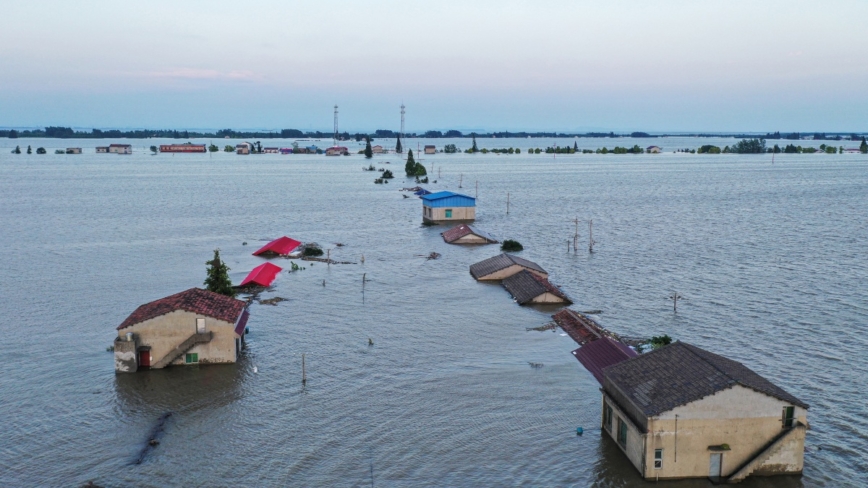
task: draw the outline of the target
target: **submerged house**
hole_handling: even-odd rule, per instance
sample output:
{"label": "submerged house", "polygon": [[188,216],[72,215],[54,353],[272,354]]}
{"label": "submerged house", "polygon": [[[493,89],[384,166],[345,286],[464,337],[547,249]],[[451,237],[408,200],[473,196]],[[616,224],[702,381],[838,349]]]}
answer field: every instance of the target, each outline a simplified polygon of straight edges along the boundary
{"label": "submerged house", "polygon": [[662,150],[659,146],[653,145],[646,148],[646,153],[660,153],[663,151]]}
{"label": "submerged house", "polygon": [[114,343],[115,370],[119,373],[134,372],[141,368],[161,369],[169,365],[209,363],[235,363],[244,342],[244,332],[249,315],[246,302],[198,288],[190,289],[140,306],[117,327],[118,335]]}
{"label": "submerged house", "polygon": [[262,152],[266,154],[278,154],[279,152],[279,148],[277,147],[267,147],[263,148]]}
{"label": "submerged house", "polygon": [[423,203],[423,221],[429,223],[435,223],[451,221],[469,221],[475,219],[475,213],[476,199],[469,196],[448,191],[442,191],[421,196]]}
{"label": "submerged house", "polygon": [[97,154],[98,153],[108,153],[109,151],[109,147],[107,146],[98,146],[95,149]]}
{"label": "submerged house", "polygon": [[548,278],[548,273],[537,264],[528,260],[509,254],[504,253],[497,256],[481,261],[470,266],[470,274],[478,281],[498,281],[509,277],[523,270],[526,270],[541,277]]}
{"label": "submerged house", "polygon": [[252,144],[245,142],[244,143],[240,143],[236,145],[236,154],[244,155],[248,155],[251,153],[252,145]]}
{"label": "submerged house", "polygon": [[510,293],[519,305],[536,304],[572,304],[571,300],[557,287],[549,282],[547,278],[524,269],[507,278],[503,279],[502,284]]}
{"label": "submerged house", "polygon": [[441,234],[445,242],[452,244],[484,244],[499,243],[496,239],[489,234],[474,227],[468,224],[461,224]]}
{"label": "submerged house", "polygon": [[326,149],[325,154],[328,156],[349,155],[348,148],[340,146],[334,146]]}
{"label": "submerged house", "polygon": [[82,154],[82,149],[80,148],[66,148],[65,153],[68,154]]}
{"label": "submerged house", "polygon": [[253,253],[254,256],[270,257],[283,256],[288,255],[294,250],[300,246],[301,242],[290,238],[286,236],[284,236],[270,242]]}
{"label": "submerged house", "polygon": [[108,147],[108,152],[116,154],[132,154],[132,145],[128,144],[111,144]]}
{"label": "submerged house", "polygon": [[587,343],[578,349],[571,352],[576,358],[595,378],[602,385],[604,381],[603,369],[622,362],[637,356],[638,353],[625,344],[615,340],[610,337],[604,337]]}
{"label": "submerged house", "polygon": [[646,480],[708,477],[715,481],[738,482],[751,475],[798,474],[802,473],[808,405],[740,363],[683,342],[677,342],[603,369],[603,404],[602,421],[603,431],[610,436]]}
{"label": "submerged house", "polygon": [[436,146],[434,145],[425,145],[424,148],[424,153],[427,154],[435,154],[436,152]]}
{"label": "submerged house", "polygon": [[280,267],[268,262],[266,262],[254,268],[238,286],[238,288],[251,287],[267,287],[271,285],[282,270]]}
{"label": "submerged house", "polygon": [[206,145],[204,144],[180,143],[182,144],[168,144],[160,145],[159,149],[161,153],[165,152],[170,153],[206,153]]}
{"label": "submerged house", "polygon": [[376,145],[372,146],[372,153],[375,154],[379,154],[384,153],[384,149],[382,145]]}

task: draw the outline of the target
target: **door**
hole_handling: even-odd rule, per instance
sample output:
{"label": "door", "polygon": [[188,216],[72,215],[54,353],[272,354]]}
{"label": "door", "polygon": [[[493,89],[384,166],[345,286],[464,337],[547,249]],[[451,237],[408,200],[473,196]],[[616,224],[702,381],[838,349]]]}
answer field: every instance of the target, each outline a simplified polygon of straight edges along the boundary
{"label": "door", "polygon": [[146,368],[150,367],[150,360],[151,358],[149,350],[140,350],[139,353],[139,367]]}
{"label": "door", "polygon": [[196,320],[197,332],[199,334],[204,334],[205,332],[205,319],[203,318],[197,318]]}
{"label": "door", "polygon": [[719,479],[721,475],[722,457],[722,453],[712,453],[710,456],[709,477],[715,480]]}

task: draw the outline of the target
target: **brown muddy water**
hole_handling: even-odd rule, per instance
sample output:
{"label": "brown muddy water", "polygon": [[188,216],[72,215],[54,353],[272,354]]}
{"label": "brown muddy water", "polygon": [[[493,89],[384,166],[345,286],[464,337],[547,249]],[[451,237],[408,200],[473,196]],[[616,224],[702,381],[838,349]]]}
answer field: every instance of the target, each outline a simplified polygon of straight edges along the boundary
{"label": "brown muddy water", "polygon": [[[497,253],[495,246],[464,248],[443,244],[440,227],[422,227],[420,200],[402,198],[398,188],[415,185],[402,177],[378,186],[363,157],[195,155],[150,155],[138,140],[133,156],[96,155],[91,148],[109,141],[22,140],[0,141],[0,316],[0,414],[4,426],[0,448],[0,486],[76,486],[91,480],[103,486],[646,486],[612,442],[599,435],[600,387],[569,353],[577,346],[560,332],[526,332],[549,321],[551,310],[519,307],[500,286],[474,283],[467,266]],[[669,154],[656,155],[432,155],[422,160],[437,183],[427,187],[473,193],[479,181],[478,226],[502,238],[517,239],[526,246],[522,256],[540,263],[583,310],[601,309],[600,322],[631,337],[665,334],[739,360],[810,404],[804,476],[746,480],[744,487],[863,486],[868,481],[866,399],[868,334],[868,159],[860,155],[776,155],[730,156]],[[332,258],[361,264],[300,263],[306,270],[280,274],[273,290],[261,296],[289,298],[275,306],[253,305],[247,350],[237,365],[184,367],[115,376],[110,346],[117,325],[140,304],[203,283],[206,261],[219,246],[236,282],[262,260],[250,255],[260,244],[281,234],[333,248]],[[566,252],[575,216],[594,219],[595,254]],[[84,146],[85,155],[10,155],[12,143],[47,147]],[[657,139],[665,150],[733,140]],[[157,421],[169,411],[157,445],[136,464]],[[552,140],[496,140],[497,146],[546,147]],[[393,155],[381,155],[372,162],[401,175],[402,163]],[[666,299],[674,290],[686,298],[675,315]],[[700,480],[659,485],[681,487],[709,486]],[[301,354],[307,357],[307,386],[301,385]],[[580,146],[597,148],[610,140],[579,140]],[[443,255],[436,261],[423,258],[433,251]]]}

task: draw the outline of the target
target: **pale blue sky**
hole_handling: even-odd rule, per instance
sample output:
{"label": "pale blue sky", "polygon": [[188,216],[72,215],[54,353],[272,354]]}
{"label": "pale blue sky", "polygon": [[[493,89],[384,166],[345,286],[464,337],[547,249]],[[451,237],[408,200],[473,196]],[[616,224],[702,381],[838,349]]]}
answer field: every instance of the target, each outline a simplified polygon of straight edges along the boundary
{"label": "pale blue sky", "polygon": [[0,39],[0,126],[70,125],[80,127],[241,128],[331,130],[333,104],[340,105],[342,130],[398,129],[400,102],[407,104],[407,130],[445,129],[526,130],[766,131],[868,130],[868,62],[868,0],[799,1],[679,1],[407,1],[352,2],[101,0],[58,1],[32,0],[5,3]]}

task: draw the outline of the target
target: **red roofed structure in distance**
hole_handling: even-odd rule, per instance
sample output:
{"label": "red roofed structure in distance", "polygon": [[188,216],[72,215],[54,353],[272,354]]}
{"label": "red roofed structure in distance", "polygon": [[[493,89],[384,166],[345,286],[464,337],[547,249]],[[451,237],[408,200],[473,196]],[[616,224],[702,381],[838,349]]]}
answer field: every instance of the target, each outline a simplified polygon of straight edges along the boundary
{"label": "red roofed structure in distance", "polygon": [[256,256],[280,256],[287,255],[300,246],[301,242],[285,236],[284,236],[270,242],[252,254]]}
{"label": "red roofed structure in distance", "polygon": [[239,287],[254,286],[268,287],[272,284],[276,277],[283,269],[269,262],[267,262],[254,268],[240,284]]}

